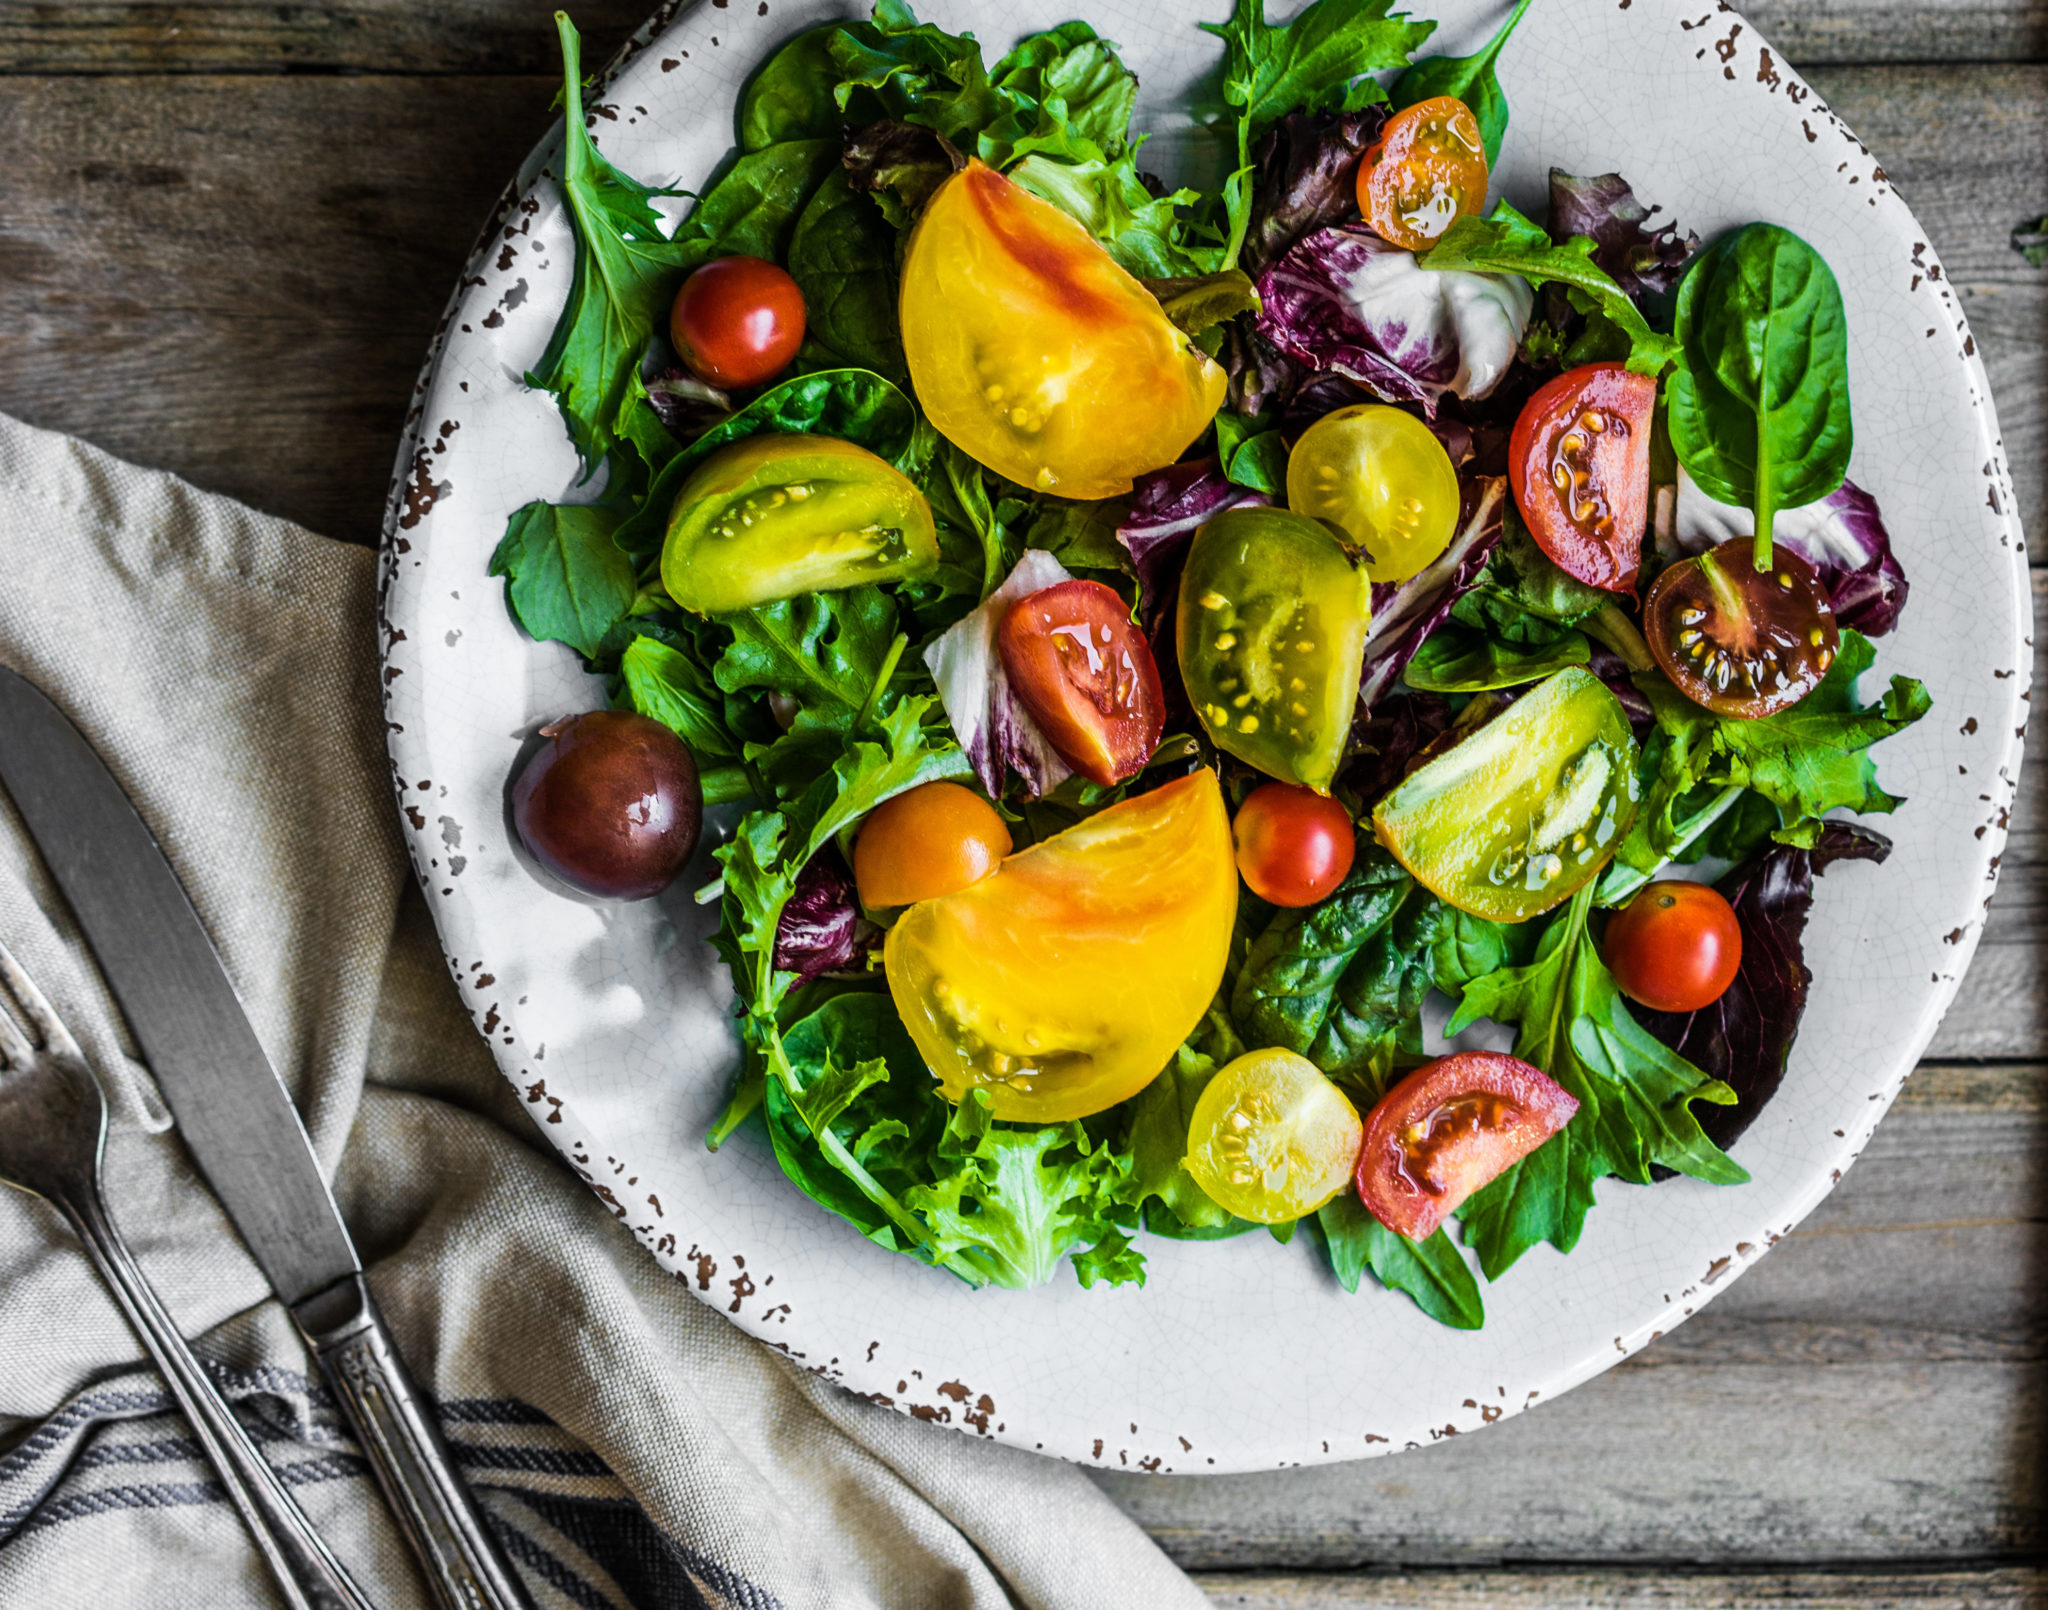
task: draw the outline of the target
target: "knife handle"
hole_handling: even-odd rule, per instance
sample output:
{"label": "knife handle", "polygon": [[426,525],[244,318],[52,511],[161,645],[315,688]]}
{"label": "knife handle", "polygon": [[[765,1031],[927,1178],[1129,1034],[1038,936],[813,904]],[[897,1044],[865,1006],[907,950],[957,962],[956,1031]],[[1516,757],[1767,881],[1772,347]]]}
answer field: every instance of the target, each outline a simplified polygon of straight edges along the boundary
{"label": "knife handle", "polygon": [[427,1578],[440,1610],[533,1610],[532,1604],[505,1558],[454,1463],[428,1398],[411,1379],[363,1277],[358,1273],[295,1305],[293,1312]]}
{"label": "knife handle", "polygon": [[92,1188],[51,1198],[73,1225],[124,1313],[159,1368],[292,1610],[375,1610],[328,1547],[203,1370],[112,1225],[95,1181]]}

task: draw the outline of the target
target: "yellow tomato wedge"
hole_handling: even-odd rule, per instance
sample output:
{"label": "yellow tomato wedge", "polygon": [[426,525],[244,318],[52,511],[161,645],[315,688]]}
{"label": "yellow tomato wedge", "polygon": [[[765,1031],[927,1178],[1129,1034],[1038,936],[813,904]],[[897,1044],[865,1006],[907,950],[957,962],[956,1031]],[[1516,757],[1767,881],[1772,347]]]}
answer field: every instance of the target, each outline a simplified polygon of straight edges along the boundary
{"label": "yellow tomato wedge", "polygon": [[1097,1113],[1135,1094],[1155,1077],[1207,1009],[1223,976],[1239,897],[1230,828],[1216,776],[1203,770],[1117,805],[1006,859],[996,873],[959,892],[908,907],[890,931],[883,950],[889,989],[908,1032],[950,1101],[974,1088],[987,1090],[996,1118],[1052,1123]]}
{"label": "yellow tomato wedge", "polygon": [[1174,462],[1210,423],[1226,395],[1225,373],[1168,320],[1155,297],[1112,259],[1079,222],[973,160],[934,192],[910,238],[900,283],[900,313],[906,358],[916,397],[937,430],[980,463],[1029,488],[1085,501],[1129,493],[1136,476]]}

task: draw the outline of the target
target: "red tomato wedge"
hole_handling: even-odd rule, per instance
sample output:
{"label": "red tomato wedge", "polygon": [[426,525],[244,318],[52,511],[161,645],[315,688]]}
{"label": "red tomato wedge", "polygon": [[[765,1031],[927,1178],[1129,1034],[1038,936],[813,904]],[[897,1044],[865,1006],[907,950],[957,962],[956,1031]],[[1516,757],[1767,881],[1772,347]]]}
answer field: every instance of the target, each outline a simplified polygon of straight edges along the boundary
{"label": "red tomato wedge", "polygon": [[1567,574],[1588,585],[1620,593],[1632,591],[1639,571],[1648,504],[1650,444],[1657,385],[1653,377],[1632,374],[1619,364],[1595,364],[1567,371],[1535,392],[1517,420],[1510,441],[1508,469],[1518,506],[1539,547]]}
{"label": "red tomato wedge", "polygon": [[1111,587],[1089,580],[1069,580],[1020,598],[1006,613],[998,632],[998,649],[1005,671],[1019,699],[1069,764],[1089,780],[1107,787],[1136,775],[1150,760],[1164,732],[1164,699],[1156,664],[1143,635],[1130,621],[1128,606]]}
{"label": "red tomato wedge", "polygon": [[1422,251],[1435,243],[1462,213],[1477,213],[1484,205],[1490,179],[1483,135],[1471,110],[1455,96],[1436,96],[1417,103],[1389,116],[1377,141],[1365,151],[1358,171],[1357,198],[1363,219],[1380,237],[1408,251]]}
{"label": "red tomato wedge", "polygon": [[1355,1179],[1364,1205],[1383,1225],[1412,1240],[1426,1240],[1469,1195],[1534,1150],[1566,1124],[1578,1109],[1578,1101],[1535,1066],[1498,1052],[1460,1052],[1424,1065],[1393,1086],[1369,1114]]}

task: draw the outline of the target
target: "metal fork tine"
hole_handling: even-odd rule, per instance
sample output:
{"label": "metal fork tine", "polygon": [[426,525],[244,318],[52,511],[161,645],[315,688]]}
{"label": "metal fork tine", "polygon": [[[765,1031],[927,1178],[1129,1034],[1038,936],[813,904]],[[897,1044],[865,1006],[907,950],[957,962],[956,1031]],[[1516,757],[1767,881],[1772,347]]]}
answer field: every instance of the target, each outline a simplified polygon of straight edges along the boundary
{"label": "metal fork tine", "polygon": [[[29,1026],[41,1040],[44,1047],[57,1054],[77,1056],[82,1053],[46,998],[21,967],[5,944],[0,942],[0,978],[14,998]],[[8,1014],[0,1013],[0,1021],[6,1025],[0,1032],[0,1047],[11,1060],[28,1054],[31,1049],[25,1042],[18,1047],[8,1041],[8,1035],[18,1042],[21,1038]]]}

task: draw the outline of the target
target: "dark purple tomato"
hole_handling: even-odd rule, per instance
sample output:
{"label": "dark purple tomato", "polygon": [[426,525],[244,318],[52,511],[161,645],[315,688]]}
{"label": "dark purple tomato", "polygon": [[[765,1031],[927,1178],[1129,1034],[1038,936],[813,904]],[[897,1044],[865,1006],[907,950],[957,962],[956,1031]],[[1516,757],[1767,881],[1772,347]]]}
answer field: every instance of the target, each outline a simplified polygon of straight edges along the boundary
{"label": "dark purple tomato", "polygon": [[689,749],[666,726],[636,713],[604,710],[567,717],[540,730],[544,742],[516,778],[512,793],[513,822],[524,845],[547,870],[577,889],[605,898],[640,899],[659,894],[688,863],[699,838],[702,804],[698,770]]}

